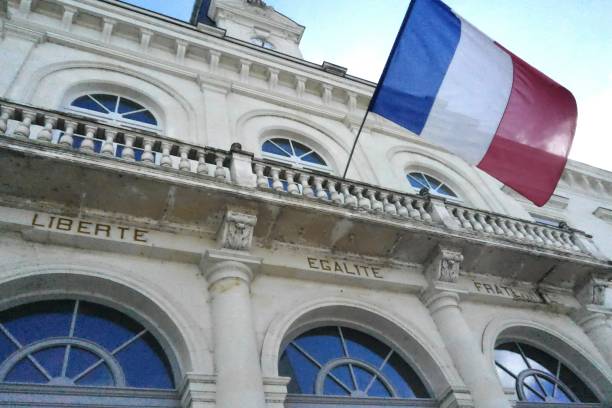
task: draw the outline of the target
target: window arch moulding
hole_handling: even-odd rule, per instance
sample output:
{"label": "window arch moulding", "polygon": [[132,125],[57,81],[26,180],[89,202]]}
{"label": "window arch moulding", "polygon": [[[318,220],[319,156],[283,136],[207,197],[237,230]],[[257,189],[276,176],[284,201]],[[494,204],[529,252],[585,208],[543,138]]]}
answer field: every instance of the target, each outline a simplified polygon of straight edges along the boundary
{"label": "window arch moulding", "polygon": [[[90,92],[107,93],[116,93],[140,103],[150,109],[159,122],[159,133],[190,143],[207,144],[206,135],[199,129],[206,129],[206,116],[195,112],[201,111],[202,106],[194,106],[194,101],[200,101],[196,98],[189,99],[185,92],[180,92],[169,84],[145,72],[133,70],[127,67],[110,62],[72,61],[47,65],[22,80],[27,81],[27,85],[20,85],[24,90],[23,102],[34,105],[48,107],[53,106],[59,110],[63,110],[77,97]],[[194,86],[193,93],[201,94],[200,90]],[[104,82],[99,80],[104,77]]]}
{"label": "window arch moulding", "polygon": [[[496,357],[496,350],[503,345],[513,343],[524,344],[531,348],[539,350],[553,360],[558,361],[584,383],[599,402],[592,405],[587,401],[581,401],[591,407],[603,407],[612,400],[612,377],[609,372],[607,365],[599,363],[593,356],[599,356],[602,362],[603,359],[596,350],[587,350],[582,346],[588,343],[563,334],[550,328],[550,322],[541,322],[538,318],[531,316],[527,319],[518,319],[501,316],[489,322],[485,328],[482,340],[483,350],[491,365],[499,372]],[[520,379],[533,382],[536,386],[536,391],[545,397],[534,377],[538,373],[529,370],[546,371],[533,364],[530,368],[526,365],[514,375],[517,377],[522,374]],[[499,381],[507,390],[511,390],[519,401],[521,397],[516,389],[516,382],[510,388],[506,382],[509,378],[505,377]],[[534,403],[543,403],[541,398],[527,388],[527,395],[535,396]],[[519,362],[523,359],[519,350],[516,358]],[[548,378],[547,382],[554,384],[553,378]],[[577,403],[565,402],[567,404],[581,406]],[[554,377],[556,373],[549,373]],[[545,380],[547,375],[542,376]]]}

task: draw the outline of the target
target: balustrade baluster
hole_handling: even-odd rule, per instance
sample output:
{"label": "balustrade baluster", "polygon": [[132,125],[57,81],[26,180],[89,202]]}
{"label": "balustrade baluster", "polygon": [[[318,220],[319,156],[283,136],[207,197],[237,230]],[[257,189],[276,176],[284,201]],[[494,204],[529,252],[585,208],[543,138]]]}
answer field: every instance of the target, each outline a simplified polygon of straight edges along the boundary
{"label": "balustrade baluster", "polygon": [[315,176],[314,179],[314,184],[316,191],[316,197],[319,199],[324,200],[328,200],[328,196],[326,191],[323,188],[323,184],[324,180],[323,178],[319,176]]}
{"label": "balustrade baluster", "polygon": [[411,199],[407,197],[403,198],[403,202],[408,211],[411,218],[418,219],[422,219],[420,211],[417,208],[416,200]]}
{"label": "balustrade baluster", "polygon": [[517,230],[518,230],[522,233],[523,237],[523,239],[525,239],[529,241],[535,241],[535,239],[527,229],[525,225],[521,222],[517,222],[516,225]]}
{"label": "balustrade baluster", "polygon": [[364,188],[359,186],[353,186],[353,191],[357,198],[358,208],[365,210],[370,210],[371,208],[371,203],[369,199],[363,196],[363,192]]}
{"label": "balustrade baluster", "polygon": [[476,213],[475,216],[476,219],[483,228],[485,233],[494,233],[494,230],[491,225],[489,225],[486,215],[481,213]]}
{"label": "balustrade baluster", "polygon": [[472,225],[469,221],[465,216],[465,210],[464,210],[460,208],[456,208],[452,209],[451,213],[454,214],[461,224],[463,228],[468,229],[473,229]]}
{"label": "balustrade baluster", "polygon": [[285,176],[287,184],[287,192],[294,195],[298,195],[300,194],[299,189],[296,182],[295,181],[295,172],[291,170],[285,170]]}
{"label": "balustrade baluster", "polygon": [[59,141],[58,145],[65,147],[72,148],[74,140],[73,137],[74,132],[78,125],[76,122],[65,120],[64,124],[65,129]]}
{"label": "balustrade baluster", "polygon": [[209,173],[208,166],[205,160],[206,152],[203,150],[198,150],[197,154],[198,160],[196,171],[198,175],[208,175]]}
{"label": "balustrade baluster", "polygon": [[474,211],[466,210],[466,217],[472,226],[472,228],[476,231],[483,231],[484,229],[482,225],[480,223],[475,217]]}
{"label": "balustrade baluster", "polygon": [[162,150],[160,164],[161,167],[166,167],[171,168],[172,166],[172,159],[170,155],[171,147],[172,147],[170,143],[168,142],[162,142],[161,145]]}
{"label": "balustrade baluster", "polygon": [[537,234],[534,226],[530,224],[524,224],[525,229],[527,230],[529,235],[532,237],[535,242],[540,243],[544,243],[544,242]]}
{"label": "balustrade baluster", "polygon": [[397,215],[398,215],[405,218],[409,218],[410,216],[408,208],[404,205],[402,204],[403,200],[403,197],[395,194],[393,194],[390,199],[394,206],[395,206]]}
{"label": "balustrade baluster", "polygon": [[225,156],[224,154],[219,152],[215,152],[215,160],[216,166],[214,174],[215,179],[216,178],[220,178],[225,179],[226,177],[226,172],[223,166],[223,161],[225,160]]}
{"label": "balustrade baluster", "polygon": [[376,190],[372,189],[373,188],[368,188],[365,193],[367,198],[369,199],[371,206],[371,210],[378,213],[382,213],[384,211],[384,207],[382,202],[376,199]]}
{"label": "balustrade baluster", "polygon": [[508,237],[514,237],[515,235],[508,225],[508,220],[505,219],[501,217],[498,217],[497,220],[498,220],[498,224],[500,228],[502,231],[502,235],[504,235]]}
{"label": "balustrade baluster", "polygon": [[0,109],[0,135],[5,135],[8,125],[8,121],[13,117],[14,109],[15,108],[3,106]]}
{"label": "balustrade baluster", "polygon": [[344,198],[344,206],[345,206],[352,209],[357,209],[358,207],[358,201],[356,197],[352,194],[350,193],[349,186],[347,183],[342,182],[340,185],[341,185],[341,192]]}
{"label": "balustrade baluster", "polygon": [[330,193],[330,200],[334,203],[340,205],[344,204],[344,199],[343,195],[338,192],[336,188],[336,182],[331,180],[328,180],[328,189]]}
{"label": "balustrade baluster", "polygon": [[425,202],[421,200],[417,199],[418,200],[415,200],[416,205],[416,209],[417,209],[422,220],[427,221],[432,221],[432,217],[431,216],[427,211]]}
{"label": "balustrade baluster", "polygon": [[255,163],[254,165],[256,177],[256,183],[259,188],[270,188],[269,184],[268,183],[268,179],[264,174],[264,172],[265,168],[263,164],[259,163]]}
{"label": "balustrade baluster", "polygon": [[95,145],[94,142],[94,137],[98,127],[91,125],[85,125],[85,136],[83,139],[79,148],[79,151],[93,153]]}
{"label": "balustrade baluster", "polygon": [[510,229],[515,237],[521,239],[525,239],[525,235],[520,230],[518,227],[519,223],[513,220],[508,220],[508,224]]}
{"label": "balustrade baluster", "polygon": [[191,171],[191,164],[188,156],[190,148],[186,146],[179,146],[179,153],[180,157],[179,164],[179,170],[189,172]]}
{"label": "balustrade baluster", "polygon": [[563,241],[567,243],[567,248],[578,252],[582,252],[581,248],[574,243],[572,239],[572,233],[566,232],[562,232],[561,235]]}
{"label": "balustrade baluster", "polygon": [[57,121],[57,117],[50,117],[46,116],[44,122],[44,126],[39,132],[36,136],[36,140],[47,142],[51,142],[53,138],[52,134],[53,130],[56,125]]}
{"label": "balustrade baluster", "polygon": [[133,144],[135,139],[135,135],[124,134],[124,142],[125,142],[124,146],[122,150],[121,157],[126,160],[131,161],[135,161],[135,153],[133,148]]}
{"label": "balustrade baluster", "polygon": [[113,144],[117,133],[116,131],[106,129],[105,132],[105,140],[102,145],[100,153],[103,155],[109,156],[113,156],[114,154],[114,148]]}
{"label": "balustrade baluster", "polygon": [[495,216],[491,216],[490,219],[490,224],[492,227],[496,235],[506,235],[505,231],[504,230],[500,225],[500,217]]}
{"label": "balustrade baluster", "polygon": [[281,169],[277,167],[272,167],[270,168],[270,172],[272,179],[272,189],[276,191],[284,191],[283,183],[280,179],[280,173]]}
{"label": "balustrade baluster", "polygon": [[30,134],[30,127],[32,123],[36,117],[36,113],[32,111],[28,111],[24,110],[22,113],[23,118],[21,122],[18,124],[13,133],[13,136],[17,138],[28,138]]}
{"label": "balustrade baluster", "polygon": [[555,246],[555,242],[554,241],[549,239],[549,238],[545,233],[546,228],[542,226],[534,226],[534,230],[535,232],[540,238],[545,245],[554,246]]}
{"label": "balustrade baluster", "polygon": [[381,191],[379,194],[382,201],[382,204],[384,213],[393,215],[397,215],[397,210],[394,204],[389,201],[390,195],[389,193]]}
{"label": "balustrade baluster", "polygon": [[143,151],[141,157],[141,161],[145,163],[152,164],[155,162],[155,158],[153,152],[153,146],[155,142],[154,140],[149,138],[145,138],[143,141]]}
{"label": "balustrade baluster", "polygon": [[551,246],[552,245],[558,247],[562,247],[563,245],[557,240],[553,234],[553,230],[547,227],[542,227],[541,230],[542,235],[544,235]]}
{"label": "balustrade baluster", "polygon": [[315,197],[314,192],[310,185],[309,184],[309,178],[310,176],[304,173],[300,173],[298,179],[300,183],[302,186],[302,195],[308,197],[313,198]]}

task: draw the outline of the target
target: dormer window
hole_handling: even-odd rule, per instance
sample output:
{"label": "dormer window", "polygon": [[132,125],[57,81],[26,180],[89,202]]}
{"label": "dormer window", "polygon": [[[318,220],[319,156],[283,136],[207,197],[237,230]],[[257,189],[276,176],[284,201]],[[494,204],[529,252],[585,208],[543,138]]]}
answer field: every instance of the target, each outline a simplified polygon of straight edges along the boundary
{"label": "dormer window", "polygon": [[258,37],[252,37],[250,41],[252,44],[268,49],[273,49],[275,48],[273,44],[266,39],[262,37],[256,36]]}

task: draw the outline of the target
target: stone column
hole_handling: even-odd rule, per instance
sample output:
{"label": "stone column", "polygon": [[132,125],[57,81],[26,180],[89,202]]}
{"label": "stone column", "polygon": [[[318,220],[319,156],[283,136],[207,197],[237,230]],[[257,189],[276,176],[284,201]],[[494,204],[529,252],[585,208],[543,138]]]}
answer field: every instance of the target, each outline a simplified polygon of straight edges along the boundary
{"label": "stone column", "polygon": [[511,405],[504,393],[493,366],[485,357],[476,339],[468,325],[460,309],[457,283],[463,257],[460,251],[450,248],[438,247],[432,254],[424,273],[430,283],[429,289],[422,295],[422,300],[430,312],[433,319],[457,370],[470,391],[476,408],[510,408]]}
{"label": "stone column", "polygon": [[610,367],[612,367],[612,327],[608,321],[608,318],[606,314],[594,311],[591,311],[585,308],[577,312],[573,316],[575,321],[579,324],[600,352]]}
{"label": "stone column", "polygon": [[591,277],[576,289],[576,297],[583,307],[572,313],[572,317],[581,327],[600,352],[610,367],[612,367],[612,327],[608,321],[608,315],[611,311],[604,309],[607,285],[607,281]]}
{"label": "stone column", "polygon": [[[250,293],[250,284],[253,277],[253,271],[245,262],[229,259],[215,263],[206,269],[205,273],[211,298],[214,350],[214,358],[217,379],[216,390],[216,408],[265,408],[265,400],[262,375],[252,316]],[[209,255],[208,260],[219,261],[219,254]]]}
{"label": "stone column", "polygon": [[261,261],[248,253],[252,240],[253,230],[256,220],[255,216],[230,210],[226,213],[217,237],[221,249],[208,251],[202,262],[201,269],[208,283],[208,291],[211,298],[211,306],[216,382],[216,408],[265,408],[265,398],[259,354],[254,326],[250,292],[250,284]]}

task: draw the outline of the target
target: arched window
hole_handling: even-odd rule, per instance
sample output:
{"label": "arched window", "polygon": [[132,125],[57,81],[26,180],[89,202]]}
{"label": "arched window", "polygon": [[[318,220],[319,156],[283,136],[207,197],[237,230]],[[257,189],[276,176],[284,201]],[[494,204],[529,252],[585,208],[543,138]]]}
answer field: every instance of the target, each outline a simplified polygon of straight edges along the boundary
{"label": "arched window", "polygon": [[114,124],[119,125],[124,124],[141,127],[150,128],[157,128],[159,123],[150,110],[140,104],[122,96],[109,94],[95,93],[81,96],[73,100],[70,105],[71,109],[93,115],[101,118],[110,120]]}
{"label": "arched window", "polygon": [[329,326],[313,329],[299,336],[289,343],[282,354],[279,363],[280,375],[292,378],[288,386],[289,394],[313,395],[320,399],[343,397],[337,404],[350,404],[354,398],[388,398],[403,399],[430,398],[428,391],[416,373],[393,348],[369,335],[347,327]]}
{"label": "arched window", "polygon": [[0,312],[0,385],[56,386],[68,387],[63,393],[75,395],[84,395],[80,388],[97,387],[109,390],[122,389],[124,394],[131,389],[174,390],[175,386],[169,361],[157,340],[146,328],[131,318],[111,308],[82,300],[52,300],[27,304]]}
{"label": "arched window", "polygon": [[527,344],[516,342],[507,342],[496,347],[495,354],[495,361],[497,372],[503,386],[515,388],[520,401],[547,403],[598,403],[597,398],[584,382],[573,372],[559,360],[540,350]]}
{"label": "arched window", "polygon": [[252,37],[250,41],[252,44],[268,49],[273,49],[275,48],[273,44],[264,38],[262,37]]}
{"label": "arched window", "polygon": [[410,172],[407,176],[408,181],[412,187],[419,191],[423,188],[427,188],[431,193],[445,198],[449,198],[455,200],[460,200],[456,193],[445,184],[437,179],[429,175],[425,174],[421,172]]}
{"label": "arched window", "polygon": [[324,159],[317,152],[303,144],[287,138],[273,138],[265,141],[262,146],[262,151],[264,155],[276,160],[288,162],[297,167],[303,167],[330,172],[330,169]]}

